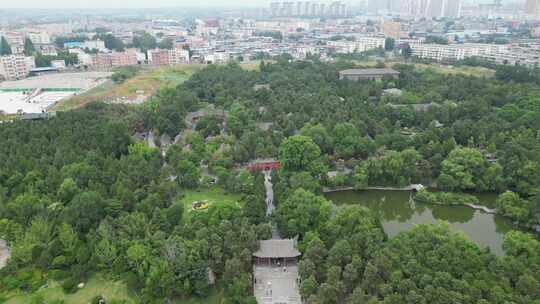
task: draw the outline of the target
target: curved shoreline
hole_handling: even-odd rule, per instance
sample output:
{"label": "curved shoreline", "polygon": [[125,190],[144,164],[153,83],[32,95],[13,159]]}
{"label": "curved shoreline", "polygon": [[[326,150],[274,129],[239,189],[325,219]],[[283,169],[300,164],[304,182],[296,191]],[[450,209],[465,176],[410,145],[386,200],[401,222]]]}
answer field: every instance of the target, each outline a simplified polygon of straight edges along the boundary
{"label": "curved shoreline", "polygon": [[417,185],[412,185],[405,187],[378,187],[374,186],[370,187],[366,187],[361,189],[356,189],[353,187],[347,187],[329,188],[325,188],[323,189],[323,193],[331,193],[349,191],[370,191],[368,190],[377,191],[401,191],[406,192],[417,191],[424,188],[424,186],[419,184]]}
{"label": "curved shoreline", "polygon": [[[323,189],[323,193],[327,194],[328,193],[333,193],[351,191],[397,191],[410,192],[418,190],[419,186],[424,187],[421,185],[412,185],[405,187],[401,188],[397,187],[368,187],[361,189],[356,189],[352,187],[331,188],[333,189],[327,188]],[[488,208],[488,207],[471,203],[460,203],[450,206],[463,206],[467,207],[484,212],[484,213],[497,215],[504,216],[495,209]],[[432,205],[439,205],[446,206],[448,205],[436,203]],[[423,202],[429,204],[429,203]]]}

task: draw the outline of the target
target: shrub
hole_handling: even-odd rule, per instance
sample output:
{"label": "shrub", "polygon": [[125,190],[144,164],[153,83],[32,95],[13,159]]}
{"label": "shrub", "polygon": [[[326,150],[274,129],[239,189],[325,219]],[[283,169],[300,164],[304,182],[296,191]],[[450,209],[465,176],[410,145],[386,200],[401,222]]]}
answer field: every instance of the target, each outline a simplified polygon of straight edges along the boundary
{"label": "shrub", "polygon": [[50,273],[51,278],[57,281],[60,281],[65,279],[69,277],[70,273],[66,271],[58,269],[54,269],[56,270],[52,270]]}
{"label": "shrub", "polygon": [[78,280],[72,277],[71,277],[67,279],[62,283],[62,288],[65,293],[75,293],[77,290]]}
{"label": "shrub", "polygon": [[475,204],[479,204],[479,200],[474,196],[467,194],[461,193],[439,192],[430,192],[427,190],[421,190],[416,194],[415,199],[416,201],[429,204],[434,204],[451,206],[454,205]]}

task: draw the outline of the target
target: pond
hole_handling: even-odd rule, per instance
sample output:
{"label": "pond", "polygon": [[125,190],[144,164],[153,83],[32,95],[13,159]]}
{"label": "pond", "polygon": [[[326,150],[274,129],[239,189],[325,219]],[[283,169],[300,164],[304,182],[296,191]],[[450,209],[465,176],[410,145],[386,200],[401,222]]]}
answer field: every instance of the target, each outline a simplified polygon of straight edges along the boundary
{"label": "pond", "polygon": [[[497,215],[489,214],[463,206],[445,206],[433,205],[411,202],[410,197],[411,193],[406,191],[383,191],[370,190],[366,191],[349,191],[329,193],[324,195],[337,205],[344,204],[358,204],[367,207],[380,216],[385,232],[391,237],[402,231],[410,229],[415,224],[424,224],[435,223],[440,220],[448,222],[451,230],[463,232],[470,239],[482,247],[489,247],[494,254],[503,255],[502,245],[504,234],[514,228],[511,220]],[[497,196],[490,194],[478,194],[476,195],[485,206],[492,206]]]}

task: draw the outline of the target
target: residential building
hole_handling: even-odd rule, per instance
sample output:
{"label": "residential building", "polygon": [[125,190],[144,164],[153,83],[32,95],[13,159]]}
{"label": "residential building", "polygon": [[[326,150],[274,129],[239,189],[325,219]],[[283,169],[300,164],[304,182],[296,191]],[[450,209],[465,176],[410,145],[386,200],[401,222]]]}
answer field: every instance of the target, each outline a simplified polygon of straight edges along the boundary
{"label": "residential building", "polygon": [[5,32],[2,32],[0,36],[3,36],[8,42],[11,46],[12,47],[14,47],[16,45],[24,45],[25,36],[21,33],[23,32],[15,31],[9,31]]}
{"label": "residential building", "polygon": [[26,78],[30,72],[31,69],[35,68],[35,61],[34,57],[28,57],[21,55],[9,55],[0,57],[0,76],[7,80],[13,80]]}
{"label": "residential building", "polygon": [[51,40],[49,35],[47,32],[39,31],[34,31],[30,32],[26,32],[26,36],[35,44],[41,45],[42,44],[50,44],[51,42]]}
{"label": "residential building", "polygon": [[540,21],[540,0],[527,0],[525,10],[527,15],[534,19],[539,19]]}
{"label": "residential building", "polygon": [[[125,52],[99,53],[90,55],[91,61],[91,66],[96,69],[108,69],[116,67],[134,65],[138,65],[137,55],[133,52],[129,52],[127,51]],[[81,57],[86,59],[84,53],[77,52],[79,59]]]}
{"label": "residential building", "polygon": [[207,54],[204,56],[204,63],[209,64],[223,64],[228,62],[232,59],[229,53],[221,51],[217,52],[215,52]]}
{"label": "residential building", "polygon": [[190,58],[189,51],[181,48],[175,48],[171,50],[169,50],[169,64],[172,65],[189,64],[190,62]]}
{"label": "residential building", "polygon": [[453,44],[449,45],[429,44],[412,44],[411,47],[414,56],[421,58],[430,59],[438,61],[457,61],[472,57],[477,57],[488,56],[502,52],[502,51],[508,47],[504,45],[486,44]]}
{"label": "residential building", "polygon": [[385,36],[385,37],[389,38],[398,39],[401,37],[401,24],[400,22],[386,21],[383,24],[383,32]]}
{"label": "residential building", "polygon": [[98,53],[96,54],[90,54],[92,62],[91,65],[94,69],[104,70],[112,68],[112,59],[109,53]]}
{"label": "residential building", "polygon": [[78,60],[80,65],[87,66],[92,66],[94,61],[93,60],[93,55],[88,54],[83,51],[84,50],[78,49],[70,49],[68,53],[77,54]]}
{"label": "residential building", "polygon": [[112,67],[116,67],[133,65],[137,65],[138,63],[137,57],[135,53],[126,51],[124,52],[116,52],[110,53]]}
{"label": "residential building", "polygon": [[55,46],[51,44],[44,44],[36,46],[36,50],[37,48],[41,53],[42,55],[47,56],[57,56],[58,54],[57,50]]}
{"label": "residential building", "polygon": [[285,1],[283,2],[274,2],[270,3],[269,12],[271,17],[345,17],[349,15],[348,7],[343,1],[334,1],[330,3],[325,3],[317,1]]}
{"label": "residential building", "polygon": [[421,17],[430,18],[439,18],[448,17],[455,18],[460,17],[461,13],[462,4],[462,0],[403,0],[401,4],[401,13],[405,15],[411,16],[417,18],[423,18]]}
{"label": "residential building", "polygon": [[85,41],[82,46],[83,48],[87,48],[91,50],[94,49],[101,50],[99,51],[106,50],[106,49],[104,41],[100,40],[93,40],[89,41]]}
{"label": "residential building", "polygon": [[150,64],[158,66],[161,65],[168,65],[170,64],[169,59],[169,50],[166,50],[157,49],[153,50],[149,50],[148,53],[148,60]]}
{"label": "residential building", "polygon": [[344,53],[342,54],[350,53],[363,52],[374,49],[380,48],[384,48],[385,44],[385,38],[371,37],[359,37],[354,41],[343,40],[339,41],[328,41],[327,46],[331,47],[338,53]]}
{"label": "residential building", "polygon": [[430,5],[430,0],[403,0],[403,2],[401,8],[401,13],[404,15],[412,16],[423,17],[427,16],[429,11]]}

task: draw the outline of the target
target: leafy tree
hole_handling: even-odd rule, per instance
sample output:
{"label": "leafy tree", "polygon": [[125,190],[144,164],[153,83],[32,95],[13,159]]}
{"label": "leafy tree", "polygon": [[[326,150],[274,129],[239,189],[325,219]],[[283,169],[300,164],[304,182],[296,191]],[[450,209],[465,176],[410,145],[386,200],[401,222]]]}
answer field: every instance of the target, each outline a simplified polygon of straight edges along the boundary
{"label": "leafy tree", "polygon": [[101,40],[103,41],[106,48],[110,50],[114,50],[115,51],[120,52],[124,51],[125,47],[124,43],[120,39],[109,33],[99,33],[92,38],[96,40]]}
{"label": "leafy tree", "polygon": [[156,38],[150,34],[146,32],[141,32],[143,33],[138,33],[133,39],[133,45],[138,48],[143,52],[147,52],[148,50],[156,48],[157,45]]}
{"label": "leafy tree", "polygon": [[320,148],[315,144],[311,138],[299,135],[296,135],[284,140],[279,149],[279,158],[282,168],[286,172],[291,172],[308,171],[315,175],[321,174],[325,168],[320,158]]}
{"label": "leafy tree", "polygon": [[329,202],[322,197],[313,194],[302,189],[298,189],[285,201],[279,204],[276,210],[276,219],[280,230],[285,237],[293,237],[297,235],[303,236],[306,232],[320,229],[329,218],[331,211],[331,206]]}
{"label": "leafy tree", "polygon": [[167,38],[162,40],[157,44],[157,46],[158,48],[163,49],[172,49],[174,48],[174,44],[172,40],[173,39]]}
{"label": "leafy tree", "polygon": [[530,212],[531,209],[529,205],[530,203],[520,197],[517,193],[511,192],[505,192],[499,196],[496,203],[497,207],[503,214],[515,219],[522,221],[527,221],[531,215]]}
{"label": "leafy tree", "polygon": [[198,167],[193,163],[187,160],[180,160],[177,166],[178,174],[178,180],[179,184],[185,187],[190,188],[194,188],[199,185],[200,173]]}
{"label": "leafy tree", "polygon": [[2,36],[0,42],[0,56],[9,55],[13,54],[12,53],[12,50],[8,42],[5,37]]}
{"label": "leafy tree", "polygon": [[394,50],[395,46],[395,39],[391,38],[386,38],[385,41],[385,49],[386,51],[390,51]]}
{"label": "leafy tree", "polygon": [[28,38],[26,38],[24,42],[24,54],[27,56],[33,56],[36,51],[36,50],[32,41]]}
{"label": "leafy tree", "polygon": [[485,181],[485,175],[487,168],[487,163],[482,154],[479,150],[471,148],[459,148],[452,151],[442,165],[441,175],[439,181],[442,187],[451,190],[455,189],[464,190],[468,190],[477,189],[481,191],[488,190],[488,186],[486,182],[494,185],[499,183],[500,176],[501,172],[492,170],[489,176],[487,176],[493,180]]}

